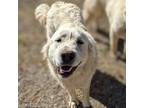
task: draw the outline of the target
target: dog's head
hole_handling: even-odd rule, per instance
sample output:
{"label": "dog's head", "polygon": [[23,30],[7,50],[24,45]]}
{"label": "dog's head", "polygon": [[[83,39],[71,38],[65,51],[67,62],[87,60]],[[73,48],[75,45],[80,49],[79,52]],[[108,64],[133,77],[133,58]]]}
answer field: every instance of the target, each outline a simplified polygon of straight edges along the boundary
{"label": "dog's head", "polygon": [[[94,67],[94,69],[96,68],[92,65],[95,65],[96,57],[96,46],[95,41],[89,33],[84,29],[83,25],[79,24],[67,24],[67,23],[64,25],[59,27],[52,36],[47,36],[49,37],[48,41],[44,46],[42,50],[43,54],[44,54],[44,58],[46,58],[56,73],[56,75],[63,77],[61,78],[66,78],[71,76],[74,72],[78,72],[84,70],[84,69],[88,70],[88,68],[92,70]],[[49,8],[47,5],[43,4],[39,6],[38,7],[35,12],[36,16],[40,23],[46,26],[46,14]]]}
{"label": "dog's head", "polygon": [[81,28],[77,28],[73,27],[75,28],[61,28],[57,30],[46,45],[44,46],[43,51],[44,54],[46,58],[48,58],[52,65],[55,70],[54,70],[58,75],[64,77],[62,78],[66,78],[72,75],[73,73],[74,72],[79,69],[84,68],[86,67],[87,63],[93,64],[96,58],[96,46],[95,41],[92,37],[88,32]]}

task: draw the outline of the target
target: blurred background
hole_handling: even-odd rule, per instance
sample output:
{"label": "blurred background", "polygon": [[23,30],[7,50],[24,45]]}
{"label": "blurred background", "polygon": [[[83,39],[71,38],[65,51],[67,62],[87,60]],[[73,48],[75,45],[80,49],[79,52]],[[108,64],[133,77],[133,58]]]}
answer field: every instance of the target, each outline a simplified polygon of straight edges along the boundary
{"label": "blurred background", "polygon": [[[18,78],[19,84],[18,88],[19,94],[18,93],[19,103],[19,108],[67,108],[67,101],[68,99],[66,91],[61,88],[57,83],[51,76],[48,71],[48,69],[45,61],[42,60],[42,55],[40,52],[42,47],[46,41],[46,37],[44,28],[40,26],[40,24],[35,20],[34,11],[37,6],[42,3],[47,3],[50,5],[58,0],[19,0],[18,9],[19,9],[18,16],[18,22],[19,26],[18,31],[19,37],[18,35],[19,55],[19,74]],[[126,108],[126,84],[125,86],[126,80],[125,70],[126,64],[125,66],[125,61],[121,60],[116,60],[111,58],[108,53],[109,41],[107,34],[100,32],[94,31],[96,32],[91,32],[97,42],[98,54],[98,66],[97,71],[92,80],[90,95],[91,96],[90,100],[94,108]],[[83,4],[83,0],[65,0],[63,1],[74,3],[78,5],[82,9]],[[106,25],[101,25],[104,26]]]}

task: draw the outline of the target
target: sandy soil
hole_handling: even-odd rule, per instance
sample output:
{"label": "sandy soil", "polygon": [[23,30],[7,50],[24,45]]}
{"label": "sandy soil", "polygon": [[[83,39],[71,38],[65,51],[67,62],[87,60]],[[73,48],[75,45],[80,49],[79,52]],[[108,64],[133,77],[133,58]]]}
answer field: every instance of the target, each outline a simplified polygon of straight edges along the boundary
{"label": "sandy soil", "polygon": [[[66,91],[61,88],[57,83],[51,76],[48,71],[46,64],[46,62],[42,60],[42,54],[39,52],[46,41],[45,31],[34,18],[34,10],[38,4],[45,2],[51,4],[56,0],[20,0],[19,3],[19,30],[18,28],[19,36],[18,40],[19,44],[19,75],[18,79],[19,83],[19,96],[18,94],[19,100],[19,108],[67,108],[67,101],[68,99]],[[96,32],[91,34],[95,35],[98,46],[98,57],[99,61],[98,63],[98,67],[94,76],[92,80],[90,94],[91,97],[90,100],[94,108],[126,108],[126,87],[125,83],[126,81],[125,68],[126,66],[124,61],[120,60],[116,60],[111,58],[108,53],[108,36],[101,33]],[[82,7],[82,0],[65,0],[67,1],[71,1]]]}

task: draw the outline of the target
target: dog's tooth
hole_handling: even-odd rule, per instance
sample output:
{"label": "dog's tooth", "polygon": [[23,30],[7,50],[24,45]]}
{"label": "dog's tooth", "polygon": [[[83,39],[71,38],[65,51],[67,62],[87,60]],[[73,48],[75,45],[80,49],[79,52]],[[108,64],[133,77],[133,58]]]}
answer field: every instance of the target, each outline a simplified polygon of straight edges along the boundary
{"label": "dog's tooth", "polygon": [[70,72],[72,70],[72,66],[69,70],[65,71],[66,72]]}
{"label": "dog's tooth", "polygon": [[65,72],[61,69],[60,68],[60,73],[63,74]]}
{"label": "dog's tooth", "polygon": [[70,72],[72,70],[72,66],[69,70]]}

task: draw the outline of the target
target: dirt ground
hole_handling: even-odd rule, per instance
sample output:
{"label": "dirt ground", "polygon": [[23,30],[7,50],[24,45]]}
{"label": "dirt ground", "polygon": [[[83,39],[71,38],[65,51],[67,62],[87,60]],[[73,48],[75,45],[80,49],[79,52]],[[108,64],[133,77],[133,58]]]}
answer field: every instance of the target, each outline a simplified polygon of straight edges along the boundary
{"label": "dirt ground", "polygon": [[[67,108],[68,100],[67,94],[65,90],[63,90],[51,76],[48,71],[48,69],[46,65],[46,61],[42,61],[42,55],[40,52],[42,47],[46,41],[46,38],[44,28],[40,26],[38,22],[34,19],[34,10],[38,4],[42,3],[46,3],[50,4],[57,0],[19,0],[19,27],[18,31],[19,35],[18,39],[19,49],[19,74],[18,78],[19,84],[18,88],[19,94],[18,93],[19,103],[19,108]],[[94,76],[92,80],[90,94],[90,100],[94,108],[126,108],[126,75],[125,71],[126,65],[124,61],[120,60],[116,60],[110,57],[108,53],[108,46],[109,48],[108,40],[108,36],[103,33],[96,32],[90,34],[94,35],[97,42],[98,54],[98,67]],[[65,0],[69,2],[70,1],[82,7],[83,0]]]}

